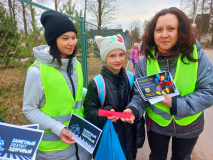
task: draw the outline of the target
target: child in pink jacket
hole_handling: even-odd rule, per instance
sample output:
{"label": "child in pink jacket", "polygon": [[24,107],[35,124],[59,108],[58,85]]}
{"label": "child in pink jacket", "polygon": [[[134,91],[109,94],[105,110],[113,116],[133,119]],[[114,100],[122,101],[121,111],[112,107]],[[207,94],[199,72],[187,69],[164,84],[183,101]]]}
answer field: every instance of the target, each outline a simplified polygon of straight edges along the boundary
{"label": "child in pink jacket", "polygon": [[134,43],[134,47],[131,52],[131,58],[133,65],[133,69],[135,69],[135,65],[137,64],[140,54],[140,49],[138,47],[138,43]]}

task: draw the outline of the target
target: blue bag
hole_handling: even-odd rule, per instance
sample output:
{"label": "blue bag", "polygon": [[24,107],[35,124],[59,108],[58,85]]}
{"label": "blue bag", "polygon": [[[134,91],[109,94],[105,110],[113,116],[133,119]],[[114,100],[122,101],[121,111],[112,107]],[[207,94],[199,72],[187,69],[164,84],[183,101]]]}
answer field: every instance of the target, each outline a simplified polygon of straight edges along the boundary
{"label": "blue bag", "polygon": [[94,160],[126,160],[126,159],[119,141],[117,133],[116,133],[113,125],[111,120],[108,119],[106,122],[102,131],[102,135],[98,149]]}

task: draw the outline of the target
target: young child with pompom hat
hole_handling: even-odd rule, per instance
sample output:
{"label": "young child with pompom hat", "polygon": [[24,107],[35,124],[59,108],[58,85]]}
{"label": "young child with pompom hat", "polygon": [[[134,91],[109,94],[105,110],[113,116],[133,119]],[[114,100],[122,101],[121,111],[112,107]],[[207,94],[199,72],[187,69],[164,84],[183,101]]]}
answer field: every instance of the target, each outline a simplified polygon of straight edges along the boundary
{"label": "young child with pompom hat", "polygon": [[133,65],[133,69],[135,69],[138,62],[138,61],[140,54],[140,49],[138,47],[138,43],[134,43],[134,46],[131,52],[131,58]]}

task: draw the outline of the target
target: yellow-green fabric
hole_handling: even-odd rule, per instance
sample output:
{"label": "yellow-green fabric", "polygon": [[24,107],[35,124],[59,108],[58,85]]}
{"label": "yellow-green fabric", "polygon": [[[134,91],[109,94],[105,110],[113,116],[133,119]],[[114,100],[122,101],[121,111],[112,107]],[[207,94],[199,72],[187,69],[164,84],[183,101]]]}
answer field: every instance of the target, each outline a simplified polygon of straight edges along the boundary
{"label": "yellow-green fabric", "polygon": [[[184,64],[181,60],[181,52],[178,58],[174,80],[175,85],[178,89],[181,96],[184,96],[193,92],[194,92],[197,79],[197,76],[198,62],[189,62],[186,57],[183,61],[190,64]],[[177,124],[182,125],[187,125],[193,122],[194,121],[199,117],[202,112],[196,114],[191,116],[185,117],[181,117],[181,118],[170,114],[170,108],[166,106],[159,103],[154,104],[154,105],[157,109],[158,107],[158,113],[155,113],[152,109],[148,106],[146,110],[149,117],[161,126],[168,126],[171,122],[173,118]],[[148,60],[147,63],[147,76],[161,72],[159,65],[157,60],[153,59],[150,59],[150,64]],[[198,55],[197,54],[197,50],[196,45],[194,45],[193,56],[193,58],[197,59]],[[156,49],[152,48],[151,52],[155,57],[155,50]],[[159,113],[160,111],[162,114]]]}
{"label": "yellow-green fabric", "polygon": [[[83,88],[83,75],[81,65],[79,61],[78,60],[75,68],[78,75],[78,88],[76,98],[76,102],[82,102]],[[84,109],[82,103],[80,104],[82,105],[77,108],[75,108],[74,113],[82,117],[83,118],[84,118],[84,114],[82,113],[84,113]]]}
{"label": "yellow-green fabric", "polygon": [[[59,120],[60,122],[66,126],[68,126],[69,121],[72,113],[78,114],[79,116],[83,117],[82,94],[83,96],[83,76],[81,68],[81,64],[77,61],[77,64],[75,68],[76,71],[78,76],[78,88],[75,101],[70,91],[65,79],[61,73],[56,69],[53,67],[43,64],[39,62],[33,64],[39,64],[40,66],[40,73],[46,99],[46,103],[44,107],[40,109],[41,111],[55,119]],[[48,151],[63,150],[69,147],[69,144],[64,143],[59,139],[61,138],[57,137],[57,140],[51,140],[51,137],[55,137],[57,135],[55,135],[49,130],[45,130],[45,132],[38,148],[39,150],[44,151]],[[77,107],[76,107],[78,103],[82,105]],[[46,139],[43,137],[45,136],[49,137]]]}

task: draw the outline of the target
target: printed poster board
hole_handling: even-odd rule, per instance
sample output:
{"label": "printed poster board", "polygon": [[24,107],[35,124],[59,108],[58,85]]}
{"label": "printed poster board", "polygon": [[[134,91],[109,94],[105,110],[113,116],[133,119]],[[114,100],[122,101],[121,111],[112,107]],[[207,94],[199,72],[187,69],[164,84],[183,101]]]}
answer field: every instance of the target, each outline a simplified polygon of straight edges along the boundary
{"label": "printed poster board", "polygon": [[[170,97],[174,97],[180,94],[178,90],[170,73],[168,72],[159,72],[161,73],[154,74],[152,75],[139,78],[137,78],[135,82],[134,82],[139,92],[145,101],[149,101],[152,104],[157,103],[165,99],[163,95],[163,92],[167,93]],[[169,92],[166,91],[166,87],[167,88]],[[160,79],[163,78],[163,80]]]}
{"label": "printed poster board", "polygon": [[70,133],[74,138],[75,141],[90,153],[92,154],[94,150],[96,145],[97,145],[98,140],[100,137],[102,130],[97,127],[91,123],[79,116],[73,113],[70,120],[68,127],[68,129]]}
{"label": "printed poster board", "polygon": [[[19,126],[0,122],[0,160],[13,159],[25,159],[30,160],[34,159],[35,153],[37,150],[39,144],[43,135],[43,131],[36,129],[31,129],[34,128],[38,128],[34,125],[24,126]],[[26,127],[30,127],[31,128],[26,128]]]}

